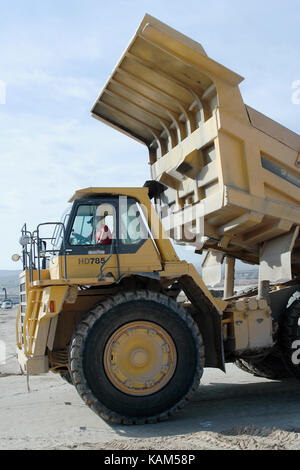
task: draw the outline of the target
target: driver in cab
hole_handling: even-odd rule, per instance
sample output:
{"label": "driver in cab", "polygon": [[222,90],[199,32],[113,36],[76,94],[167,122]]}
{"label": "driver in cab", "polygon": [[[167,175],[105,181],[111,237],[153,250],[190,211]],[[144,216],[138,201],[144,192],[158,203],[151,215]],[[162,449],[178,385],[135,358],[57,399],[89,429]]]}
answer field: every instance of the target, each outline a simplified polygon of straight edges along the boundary
{"label": "driver in cab", "polygon": [[94,231],[95,237],[95,242],[96,244],[107,245],[111,245],[112,241],[112,234],[109,228],[105,223],[105,217],[109,214],[106,210],[101,216],[101,207],[100,205],[97,209],[95,219]]}

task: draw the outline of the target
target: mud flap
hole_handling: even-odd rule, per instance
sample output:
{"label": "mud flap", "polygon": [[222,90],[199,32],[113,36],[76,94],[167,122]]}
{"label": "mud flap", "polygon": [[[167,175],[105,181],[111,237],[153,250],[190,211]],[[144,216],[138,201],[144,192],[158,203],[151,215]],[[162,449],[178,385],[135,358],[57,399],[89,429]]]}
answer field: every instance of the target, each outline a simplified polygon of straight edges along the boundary
{"label": "mud flap", "polygon": [[198,326],[203,337],[205,349],[205,367],[218,368],[225,372],[225,363],[221,317],[218,311],[193,279],[193,278],[187,275],[183,275],[179,281],[181,287],[192,304],[194,308],[191,313]]}

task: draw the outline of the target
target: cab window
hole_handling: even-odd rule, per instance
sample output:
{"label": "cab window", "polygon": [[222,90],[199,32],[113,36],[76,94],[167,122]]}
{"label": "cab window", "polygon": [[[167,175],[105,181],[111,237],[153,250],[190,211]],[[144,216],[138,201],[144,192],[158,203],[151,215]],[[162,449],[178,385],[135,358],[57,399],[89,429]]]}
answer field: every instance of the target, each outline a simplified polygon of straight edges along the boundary
{"label": "cab window", "polygon": [[142,210],[139,205],[135,200],[131,200],[126,198],[127,199],[123,204],[121,201],[120,208],[120,234],[121,244],[126,245],[135,245],[148,238],[148,232],[144,218]]}
{"label": "cab window", "polygon": [[116,219],[114,206],[112,204],[102,203],[103,204],[79,205],[78,207],[69,238],[69,243],[72,245],[111,245],[113,237],[115,236],[115,223]]}

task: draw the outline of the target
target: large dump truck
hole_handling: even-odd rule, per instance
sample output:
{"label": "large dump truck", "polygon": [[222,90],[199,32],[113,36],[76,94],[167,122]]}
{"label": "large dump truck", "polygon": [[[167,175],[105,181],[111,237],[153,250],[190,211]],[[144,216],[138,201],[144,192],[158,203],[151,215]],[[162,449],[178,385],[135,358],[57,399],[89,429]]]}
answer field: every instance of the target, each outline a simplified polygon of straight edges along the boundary
{"label": "large dump truck", "polygon": [[[73,384],[84,401],[100,416],[109,421],[129,424],[155,422],[166,418],[183,407],[197,389],[205,366],[225,370],[225,362],[234,362],[244,370],[271,379],[300,378],[299,354],[300,324],[300,136],[245,105],[239,90],[242,77],[208,57],[201,45],[150,16],[146,15],[92,108],[92,116],[148,146],[151,176],[143,188],[113,188],[97,187],[78,190],[70,200],[71,204],[49,238],[41,236],[42,229],[51,223],[42,223],[31,233],[24,224],[21,239],[24,271],[20,274],[20,304],[17,321],[17,350],[19,363],[27,374],[56,372]],[[258,286],[247,292],[235,293],[235,260],[259,266]],[[206,253],[203,265],[203,280],[193,265],[179,259],[170,240],[193,248],[197,254]],[[225,264],[224,299],[215,298],[207,287],[220,282],[221,264]]]}

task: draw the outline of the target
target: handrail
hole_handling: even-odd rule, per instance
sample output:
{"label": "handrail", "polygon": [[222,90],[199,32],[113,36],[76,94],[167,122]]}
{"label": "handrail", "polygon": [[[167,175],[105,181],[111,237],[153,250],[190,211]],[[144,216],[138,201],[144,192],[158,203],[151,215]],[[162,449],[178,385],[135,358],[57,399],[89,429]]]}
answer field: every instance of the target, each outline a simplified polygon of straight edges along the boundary
{"label": "handrail", "polygon": [[17,346],[20,350],[22,346],[20,335],[20,327],[21,309],[21,305],[19,305],[17,314],[16,323],[16,338]]}
{"label": "handrail", "polygon": [[[63,222],[46,222],[44,223],[40,223],[37,227],[36,234],[37,232],[37,257],[38,263],[37,261],[38,275],[38,280],[40,280],[40,257],[41,259],[40,252],[41,252],[40,247],[40,242],[44,240],[53,240],[53,234],[52,237],[46,237],[40,238],[39,233],[40,235],[40,230],[39,230],[41,226],[50,225],[61,226],[63,231],[62,243],[63,247],[64,265],[64,278],[67,279],[67,264],[65,238],[65,226]],[[53,249],[51,250],[43,250],[43,252],[48,253],[53,253],[59,250],[55,250]]]}
{"label": "handrail", "polygon": [[[46,222],[38,225],[36,229],[32,232],[28,231],[25,223],[21,230],[22,237],[28,237],[29,241],[28,244],[23,245],[23,269],[29,271],[29,282],[33,283],[33,270],[37,269],[38,273],[38,280],[40,280],[41,271],[44,267],[41,268],[41,259],[42,257],[47,259],[47,256],[43,257],[41,253],[47,254],[48,253],[53,255],[61,251],[64,258],[64,279],[67,279],[67,267],[65,226],[63,222]],[[55,225],[54,234],[58,231],[57,227],[60,226],[62,230],[62,245],[57,249],[53,243],[53,235],[50,237],[40,237],[40,228],[47,225]],[[53,249],[46,249],[42,250],[41,248],[42,242],[51,241]]]}

